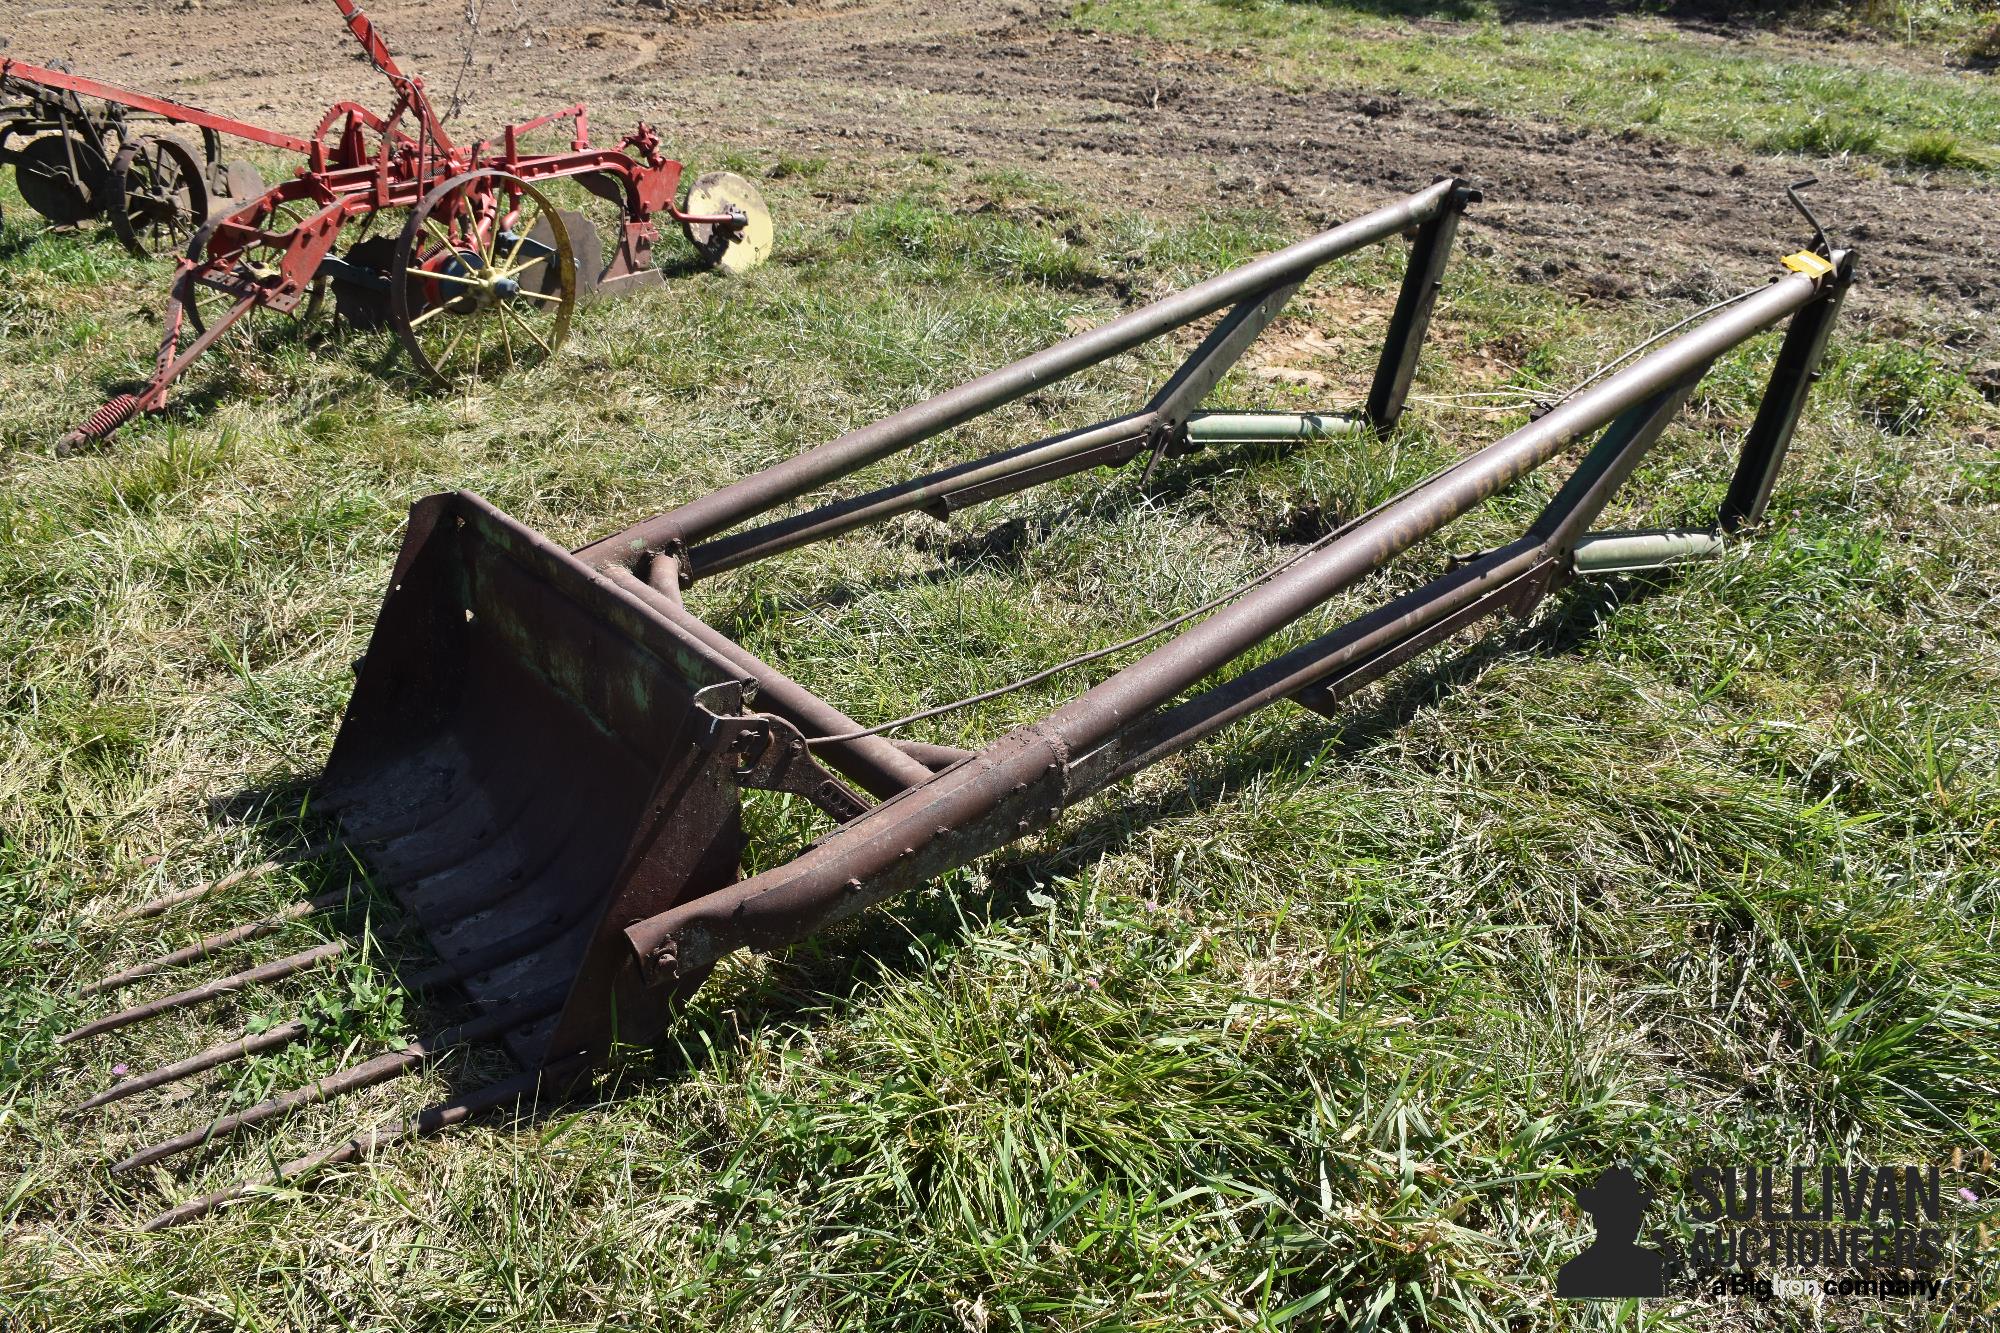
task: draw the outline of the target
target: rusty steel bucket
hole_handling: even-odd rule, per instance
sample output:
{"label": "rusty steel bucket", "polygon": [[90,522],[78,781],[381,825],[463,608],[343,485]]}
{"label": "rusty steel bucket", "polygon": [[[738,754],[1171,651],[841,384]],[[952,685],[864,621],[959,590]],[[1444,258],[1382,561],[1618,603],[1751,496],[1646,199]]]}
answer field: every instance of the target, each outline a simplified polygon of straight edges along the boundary
{"label": "rusty steel bucket", "polygon": [[[682,588],[725,570],[905,513],[936,515],[1076,472],[1259,440],[1278,445],[1391,430],[1402,411],[1459,214],[1477,197],[1462,181],[1449,180],[1131,313],[571,553],[462,491],[418,501],[315,801],[345,848],[421,930],[437,960],[411,984],[463,996],[472,1014],[454,1027],[130,1156],[120,1166],[146,1165],[332,1095],[420,1068],[442,1051],[474,1042],[502,1044],[522,1073],[280,1166],[282,1178],[573,1080],[619,1043],[653,1040],[720,958],[735,948],[777,949],[1049,824],[1065,809],[1260,708],[1287,701],[1318,710],[1486,615],[1523,613],[1569,579],[1702,559],[1760,520],[1853,271],[1853,255],[1824,246],[1787,257],[1781,275],[1508,434],[1289,556],[1273,570],[1146,634],[1003,687],[1011,689],[1159,637],[1162,641],[1049,714],[975,752],[888,738],[907,719],[866,727],[701,621],[681,603]],[[1316,268],[1360,248],[1407,234],[1412,252],[1366,404],[1354,413],[1203,413],[1201,401]],[[744,522],[1057,379],[1215,314],[1222,316],[1140,411],[747,528]],[[1708,531],[1592,533],[1592,524],[1719,355],[1780,324],[1784,338],[1721,511]],[[1205,688],[1196,688],[1287,625],[1584,439],[1592,443],[1542,514],[1518,539],[1472,557],[1357,620]],[[825,834],[803,854],[741,880],[743,791],[789,791],[825,814]],[[323,962],[336,942],[86,1024],[72,1040]],[[133,1077],[91,1099],[91,1108],[297,1038],[281,1026]],[[106,990],[245,942],[270,924],[254,922],[98,984]],[[251,1184],[184,1201],[151,1224],[179,1223],[256,1188]],[[190,892],[137,909],[164,912]]]}
{"label": "rusty steel bucket", "polygon": [[736,791],[710,756],[714,729],[696,698],[736,700],[741,688],[727,664],[652,616],[631,594],[474,496],[446,494],[419,503],[320,790],[320,804],[423,933],[480,1010],[547,1009],[502,1034],[512,1056],[527,1069],[582,1049],[601,1055],[619,1037],[643,1042],[656,1035],[678,996],[635,982],[621,932],[624,926],[734,882],[742,839]]}

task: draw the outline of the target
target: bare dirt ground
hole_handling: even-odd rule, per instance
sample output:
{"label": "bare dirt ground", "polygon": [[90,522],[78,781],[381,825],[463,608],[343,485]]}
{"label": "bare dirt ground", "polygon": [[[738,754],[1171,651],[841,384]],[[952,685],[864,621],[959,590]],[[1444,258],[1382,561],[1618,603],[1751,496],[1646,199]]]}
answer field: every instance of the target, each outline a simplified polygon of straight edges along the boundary
{"label": "bare dirt ground", "polygon": [[[586,97],[602,136],[643,114],[692,140],[856,161],[927,152],[988,167],[1020,167],[1067,182],[1095,201],[1172,212],[1218,202],[1267,205],[1303,223],[1324,222],[1455,171],[1487,190],[1470,243],[1491,246],[1526,279],[1553,282],[1583,298],[1620,298],[1646,291],[1694,296],[1754,281],[1804,235],[1781,190],[1804,163],[1573,130],[1363,92],[1284,92],[1259,83],[1249,55],[1213,57],[1071,30],[1062,4],[1016,0],[622,0],[485,0],[469,60],[462,4],[428,0],[370,11],[408,68],[424,73],[442,106],[460,92],[469,125]],[[345,96],[376,106],[388,98],[323,0],[183,0],[25,8],[5,20],[10,55],[69,58],[83,71],[288,128],[307,128],[329,102]],[[1988,258],[2000,241],[2000,192],[1962,177],[1915,178],[1824,162],[1814,199],[1838,238],[1863,251],[1865,307],[1886,330],[1945,340],[1991,373],[2000,286]]]}

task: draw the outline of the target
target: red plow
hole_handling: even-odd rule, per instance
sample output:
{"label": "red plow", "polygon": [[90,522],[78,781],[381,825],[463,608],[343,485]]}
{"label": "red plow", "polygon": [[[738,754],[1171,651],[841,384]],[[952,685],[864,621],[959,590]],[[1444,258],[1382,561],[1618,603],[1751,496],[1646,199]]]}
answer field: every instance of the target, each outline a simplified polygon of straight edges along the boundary
{"label": "red plow", "polygon": [[[64,67],[36,65],[0,59],[0,165],[12,165],[23,201],[55,226],[74,226],[94,217],[104,218],[127,248],[139,256],[178,256],[215,205],[262,195],[266,185],[251,163],[222,156],[225,136],[302,152],[305,141],[177,103],[78,76]],[[200,150],[164,127],[190,125],[200,131]]]}
{"label": "red plow", "polygon": [[[7,64],[6,79],[57,79],[66,93],[100,98],[176,121],[298,152],[307,160],[294,176],[193,230],[172,289],[153,374],[140,390],[113,397],[61,443],[67,447],[105,438],[137,414],[165,407],[172,384],[225,334],[258,313],[301,326],[322,313],[329,293],[339,320],[356,331],[390,329],[418,373],[444,385],[543,361],[562,345],[579,299],[661,281],[653,257],[662,217],[680,225],[700,262],[732,273],[748,270],[769,254],[770,218],[755,187],[734,173],[713,172],[694,181],[679,202],[683,163],[663,156],[658,133],[642,122],[614,148],[590,144],[587,108],[581,103],[517,124],[468,145],[452,141],[419,79],[399,68],[372,22],[353,0],[334,0],[352,36],[395,94],[386,116],[345,100],[328,109],[309,139],[295,139],[203,111],[37,67]],[[616,235],[604,239],[585,211],[557,205],[549,186],[566,178],[619,211]],[[541,153],[523,148],[530,134],[570,127],[566,149]],[[378,229],[385,214],[399,218],[393,229]]]}

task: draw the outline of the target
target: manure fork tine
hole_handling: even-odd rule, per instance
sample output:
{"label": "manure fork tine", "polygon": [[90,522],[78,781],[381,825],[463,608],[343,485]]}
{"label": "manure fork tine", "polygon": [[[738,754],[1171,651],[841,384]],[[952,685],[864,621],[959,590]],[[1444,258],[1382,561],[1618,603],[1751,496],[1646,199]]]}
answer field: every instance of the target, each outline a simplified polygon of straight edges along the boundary
{"label": "manure fork tine", "polygon": [[312,845],[296,852],[239,869],[213,882],[172,893],[119,912],[107,919],[114,924],[154,917],[183,904],[226,890],[250,879],[274,872],[287,866],[307,862],[355,845],[346,839],[336,839]]}
{"label": "manure fork tine", "polygon": [[420,1038],[396,1050],[388,1051],[194,1129],[142,1148],[112,1166],[113,1173],[124,1173],[230,1135],[268,1119],[408,1074],[436,1059],[441,1054],[460,1047],[497,1038],[508,1030],[534,1022],[560,1009],[564,996],[562,988],[553,988],[519,1004],[462,1023],[433,1036]]}
{"label": "manure fork tine", "polygon": [[208,936],[190,945],[91,982],[78,991],[79,996],[89,996],[111,992],[158,973],[206,957],[230,947],[273,933],[287,924],[319,913],[333,910],[352,901],[359,886],[350,885],[309,899],[296,901],[269,915]]}
{"label": "manure fork tine", "polygon": [[461,1124],[477,1115],[502,1105],[540,1096],[545,1087],[563,1085],[590,1065],[592,1057],[585,1051],[546,1063],[542,1068],[496,1082],[432,1106],[417,1114],[365,1132],[344,1142],[302,1155],[279,1166],[268,1180],[246,1182],[205,1195],[159,1213],[143,1224],[143,1231],[155,1232],[199,1218],[225,1205],[280,1186],[314,1169],[356,1160],[394,1143]]}
{"label": "manure fork tine", "polygon": [[82,1102],[69,1112],[70,1117],[79,1118],[105,1105],[239,1059],[284,1047],[308,1035],[308,1025],[302,1020],[294,1020],[259,1033],[246,1033],[210,1047],[195,1055],[163,1065],[124,1080]]}
{"label": "manure fork tine", "polygon": [[542,842],[518,841],[510,848],[512,869],[501,868],[472,880],[473,888],[457,881],[475,857],[441,869],[421,878],[394,887],[412,917],[428,932],[434,927],[445,929],[477,913],[494,910],[522,894],[556,866],[557,861],[572,848],[584,823],[582,813],[573,802],[561,807],[563,815],[549,824]]}
{"label": "manure fork tine", "polygon": [[[200,885],[130,908],[109,919],[116,923],[158,916],[176,906],[225,890],[254,877],[339,852],[367,846],[385,846],[427,836],[443,821],[464,811],[467,800],[448,801],[416,820],[389,831],[375,830],[366,838],[340,838],[317,844],[285,857],[270,859],[234,872],[209,884]],[[126,982],[202,956],[241,941],[259,937],[287,921],[341,904],[356,891],[355,883],[312,899],[288,904],[272,916],[219,933],[184,949],[91,983],[78,993],[86,996],[114,989]],[[421,869],[400,866],[397,880],[380,880],[363,870],[364,882],[379,891],[397,889],[453,867],[454,861],[419,862]],[[504,819],[490,820],[498,826],[509,822],[520,812],[517,808]],[[476,844],[464,859],[484,849]]]}
{"label": "manure fork tine", "polygon": [[[287,923],[345,905],[366,888],[352,882],[339,889],[287,905],[267,916],[206,937],[186,947],[95,980],[80,989],[80,997],[108,993],[149,976],[274,932]],[[467,801],[446,802],[416,822],[387,835],[379,834],[366,840],[337,839],[312,846],[290,856],[271,859],[237,871],[218,880],[141,904],[112,918],[113,923],[155,917],[176,906],[220,892],[258,875],[364,845],[383,845],[422,839],[446,819],[466,810]],[[483,852],[491,844],[477,837],[452,853],[400,867],[397,880],[381,882],[365,880],[378,890],[397,889],[445,871]],[[510,822],[517,809],[505,819],[494,819],[490,812],[480,817],[498,827]]]}
{"label": "manure fork tine", "polygon": [[[258,1054],[286,1046],[308,1034],[307,1024],[296,1020],[261,1033],[243,1033],[181,1060],[173,1061],[127,1079],[87,1099],[68,1113],[80,1117],[105,1105]],[[550,920],[543,920],[486,945],[465,950],[408,978],[403,984],[413,993],[423,993],[459,982],[471,976],[518,961],[546,946],[551,938],[572,927],[581,913],[580,907]],[[538,857],[522,861],[522,871],[530,878],[545,873],[572,839],[566,834]],[[475,914],[481,908],[471,907],[433,918],[429,924],[434,927]],[[504,901],[527,888],[521,885],[485,905]],[[511,883],[511,877],[496,877],[496,884]]]}
{"label": "manure fork tine", "polygon": [[198,1005],[264,982],[281,979],[313,968],[341,956],[349,947],[348,941],[334,941],[152,1001],[97,1019],[57,1038],[57,1045],[67,1044],[155,1017],[174,1010]]}
{"label": "manure fork tine", "polygon": [[[129,1078],[89,1098],[68,1113],[77,1118],[108,1104],[253,1055],[284,1047],[308,1035],[309,1027],[303,1020],[295,1020],[258,1034],[247,1032],[214,1045],[196,1054],[155,1068]],[[511,962],[530,953],[545,942],[546,931],[539,927],[521,932],[450,962],[426,969],[403,983],[410,992],[421,994],[458,982],[466,976]]]}

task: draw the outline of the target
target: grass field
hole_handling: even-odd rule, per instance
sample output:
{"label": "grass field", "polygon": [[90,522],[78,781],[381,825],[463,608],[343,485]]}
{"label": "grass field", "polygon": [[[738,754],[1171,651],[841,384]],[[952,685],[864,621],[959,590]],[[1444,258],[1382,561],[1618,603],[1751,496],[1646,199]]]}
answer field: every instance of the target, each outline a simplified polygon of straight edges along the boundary
{"label": "grass field", "polygon": [[[80,981],[349,878],[332,857],[247,882],[188,913],[110,931],[107,909],[217,877],[311,838],[300,789],[324,760],[412,498],[462,486],[571,546],[1296,235],[1265,218],[1120,213],[1031,175],[904,157],[832,164],[681,143],[682,155],[759,178],[781,222],[778,260],[742,281],[679,273],[662,291],[589,309],[558,364],[463,395],[432,395],[383,362],[384,339],[324,340],[204,367],[175,411],[84,457],[55,457],[49,443],[149,361],[164,268],[127,259],[108,236],[42,234],[7,185],[0,262],[0,1054],[0,1327],[43,1329],[1264,1328],[1973,1327],[2000,1298],[1990,1234],[2000,1132],[2000,614],[2000,421],[1946,350],[1882,337],[1857,291],[1763,533],[1710,567],[1571,589],[1533,618],[1437,649],[1328,720],[1274,709],[1076,811],[1055,830],[782,957],[732,960],[657,1051],[630,1053],[584,1103],[408,1145],[172,1234],[140,1235],[145,1216],[494,1071],[490,1057],[443,1066],[137,1180],[104,1169],[121,1152],[433,1025],[393,977],[411,949],[379,906],[297,925],[255,946],[260,958],[366,932],[366,958],[215,1010],[60,1049]],[[918,517],[699,587],[694,609],[861,718],[885,718],[997,684],[1195,605],[1523,418],[1520,390],[1558,388],[1703,302],[1699,295],[1584,306],[1519,278],[1505,249],[1456,259],[1410,417],[1390,440],[1193,456],[1142,492],[1136,470],[1084,476],[938,524]],[[1830,1309],[1712,1300],[1594,1308],[1551,1301],[1553,1271],[1587,1241],[1571,1186],[1616,1161],[1674,1187],[1694,1164],[1820,1159],[1947,1163],[1948,1298]],[[1317,280],[1218,401],[1258,407],[1343,407],[1363,391],[1402,265],[1393,249],[1347,261]],[[1726,357],[1606,523],[1705,523],[1759,393],[1770,340]],[[62,1112],[114,1077],[303,1010],[312,1040],[171,1100],[134,1099],[79,1125]],[[1177,359],[1166,347],[1100,368],[919,452],[943,461],[1125,408]],[[909,733],[976,746],[1072,694],[1074,676]],[[1105,0],[1091,9],[1233,41],[1247,9]],[[1440,548],[1338,600],[1272,645],[1294,644],[1443,565]],[[785,798],[752,803],[760,866],[797,851],[821,826]],[[1553,489],[1532,483],[1453,531],[1451,551],[1511,535]]]}
{"label": "grass field", "polygon": [[2000,103],[1983,79],[1966,74],[1936,38],[1902,54],[1891,41],[1825,44],[1826,15],[1810,7],[1773,21],[1769,32],[1737,30],[1728,41],[1638,12],[1587,25],[1502,20],[1516,8],[1478,0],[1380,0],[1349,4],[1291,0],[1083,0],[1075,17],[1087,26],[1257,57],[1264,77],[1289,87],[1331,85],[1388,91],[1608,133],[1638,132],[1727,150],[1793,154],[1810,159],[1849,155],[1904,171],[2000,169]]}

